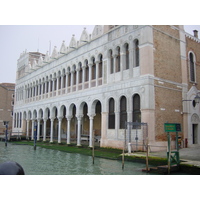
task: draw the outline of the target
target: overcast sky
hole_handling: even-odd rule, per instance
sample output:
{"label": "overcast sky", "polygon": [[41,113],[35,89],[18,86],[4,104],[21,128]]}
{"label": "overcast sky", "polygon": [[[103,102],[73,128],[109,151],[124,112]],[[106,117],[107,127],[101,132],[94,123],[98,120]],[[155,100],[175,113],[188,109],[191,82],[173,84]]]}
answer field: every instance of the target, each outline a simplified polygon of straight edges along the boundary
{"label": "overcast sky", "polygon": [[[51,53],[54,46],[57,46],[57,50],[59,51],[63,40],[65,40],[65,44],[68,46],[73,34],[75,34],[75,37],[78,41],[85,26],[89,34],[93,32],[94,25],[51,25],[47,26],[41,25],[0,25],[0,59],[1,57],[0,64],[0,83],[5,82],[10,82],[14,83],[16,75],[17,61],[21,53],[27,49],[28,52],[34,52],[39,50],[39,52],[46,54],[46,51],[48,51],[51,43]],[[190,25],[185,27],[186,31],[193,35],[193,30],[196,29],[200,32],[200,26],[194,26]]]}

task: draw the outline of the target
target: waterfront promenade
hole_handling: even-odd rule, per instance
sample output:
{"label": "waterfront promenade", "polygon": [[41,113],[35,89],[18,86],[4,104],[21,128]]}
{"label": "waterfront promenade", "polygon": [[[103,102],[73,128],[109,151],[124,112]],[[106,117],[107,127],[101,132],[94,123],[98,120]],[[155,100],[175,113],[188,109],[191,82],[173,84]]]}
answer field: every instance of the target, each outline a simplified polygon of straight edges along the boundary
{"label": "waterfront promenade", "polygon": [[[199,175],[200,173],[200,145],[194,145],[188,148],[183,148],[179,149],[180,162],[180,166],[182,167],[186,167],[191,169],[191,172],[194,168],[196,172],[197,170]],[[156,158],[167,158],[167,154],[166,151],[162,151],[160,152],[150,152],[149,154],[149,158],[153,157]],[[146,152],[133,152],[134,157],[135,156],[142,157],[146,157]]]}

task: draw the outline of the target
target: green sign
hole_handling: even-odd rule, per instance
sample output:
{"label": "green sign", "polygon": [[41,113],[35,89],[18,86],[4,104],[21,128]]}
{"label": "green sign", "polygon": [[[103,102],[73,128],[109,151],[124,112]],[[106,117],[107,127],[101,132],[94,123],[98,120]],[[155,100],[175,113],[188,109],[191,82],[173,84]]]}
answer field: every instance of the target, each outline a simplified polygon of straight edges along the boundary
{"label": "green sign", "polygon": [[164,127],[165,132],[181,132],[181,124],[177,123],[166,123],[165,122]]}

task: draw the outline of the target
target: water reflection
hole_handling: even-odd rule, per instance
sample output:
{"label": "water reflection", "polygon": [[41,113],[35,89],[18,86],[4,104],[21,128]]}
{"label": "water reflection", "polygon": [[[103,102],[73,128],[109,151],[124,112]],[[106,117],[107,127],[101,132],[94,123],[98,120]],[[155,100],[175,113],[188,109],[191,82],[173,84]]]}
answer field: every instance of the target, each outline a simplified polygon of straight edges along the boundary
{"label": "water reflection", "polygon": [[139,174],[144,175],[146,174],[140,170],[145,167],[145,164],[128,162],[125,163],[125,169],[123,172],[121,161],[110,160],[106,159],[99,158],[95,158],[95,165],[92,164],[92,157],[74,153],[67,153],[55,150],[47,149],[38,147],[35,151],[32,146],[24,145],[17,145],[8,143],[8,145],[6,148],[4,143],[0,141],[0,163],[7,161],[14,161],[19,163],[24,169],[26,175],[134,175]]}

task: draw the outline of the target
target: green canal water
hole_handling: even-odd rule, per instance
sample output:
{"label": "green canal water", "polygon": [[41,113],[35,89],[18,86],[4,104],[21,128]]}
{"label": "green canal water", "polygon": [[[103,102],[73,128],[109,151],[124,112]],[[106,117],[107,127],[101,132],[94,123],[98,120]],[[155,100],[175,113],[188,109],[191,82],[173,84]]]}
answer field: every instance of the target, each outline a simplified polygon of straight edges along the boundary
{"label": "green canal water", "polygon": [[141,171],[146,167],[145,164],[133,162],[125,162],[125,167],[122,171],[122,165],[121,161],[112,160],[99,158],[95,158],[94,165],[92,161],[92,157],[74,153],[69,153],[63,152],[56,150],[47,149],[39,147],[35,150],[34,150],[33,146],[25,145],[17,145],[9,143],[6,148],[4,142],[0,142],[0,163],[8,161],[14,161],[19,163],[24,169],[26,175],[152,175]]}

